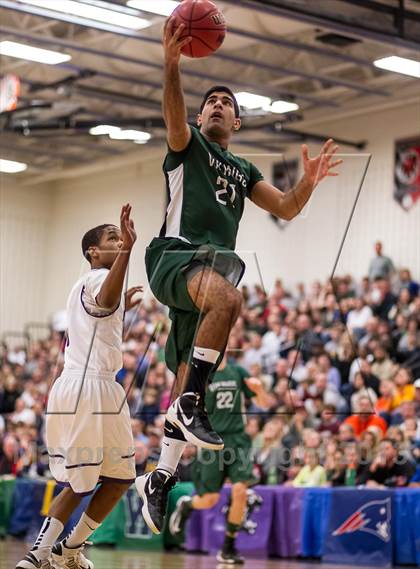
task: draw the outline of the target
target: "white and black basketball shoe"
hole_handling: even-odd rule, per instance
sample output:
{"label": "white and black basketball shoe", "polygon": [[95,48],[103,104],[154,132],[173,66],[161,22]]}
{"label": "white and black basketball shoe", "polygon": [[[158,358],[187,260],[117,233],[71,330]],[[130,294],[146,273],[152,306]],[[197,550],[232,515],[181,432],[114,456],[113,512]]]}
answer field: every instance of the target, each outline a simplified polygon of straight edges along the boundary
{"label": "white and black basketball shoe", "polygon": [[162,531],[164,525],[168,496],[169,491],[173,488],[178,478],[163,470],[157,469],[154,471],[138,477],[135,482],[136,488],[143,502],[142,513],[144,520],[153,533],[158,534]]}
{"label": "white and black basketball shoe", "polygon": [[241,565],[245,563],[245,559],[239,554],[239,552],[234,548],[227,550],[223,549],[219,551],[216,558],[218,562],[224,565]]}
{"label": "white and black basketball shoe", "polygon": [[70,548],[66,547],[66,540],[65,540],[54,545],[52,549],[52,560],[54,564],[52,567],[56,568],[71,569],[94,569],[94,564],[83,555],[84,544],[77,548]]}
{"label": "white and black basketball shoe", "polygon": [[187,441],[199,447],[214,450],[222,450],[224,447],[223,439],[215,432],[210,423],[208,417],[203,401],[199,394],[188,392],[178,397],[171,405],[168,409],[166,417],[168,422],[179,428]]}
{"label": "white and black basketball shoe", "polygon": [[45,560],[39,560],[30,552],[28,552],[23,560],[16,565],[16,569],[53,569],[53,565],[51,564],[49,559]]}

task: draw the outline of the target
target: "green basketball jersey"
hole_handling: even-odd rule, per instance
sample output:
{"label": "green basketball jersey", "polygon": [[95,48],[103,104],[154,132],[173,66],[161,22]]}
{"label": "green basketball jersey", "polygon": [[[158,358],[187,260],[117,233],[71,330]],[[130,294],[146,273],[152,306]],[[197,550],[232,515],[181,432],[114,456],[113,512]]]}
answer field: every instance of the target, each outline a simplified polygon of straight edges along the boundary
{"label": "green basketball jersey", "polygon": [[256,395],[246,386],[245,379],[249,378],[249,373],[239,366],[235,365],[227,365],[224,369],[215,373],[206,393],[206,406],[211,424],[218,434],[229,433],[229,434],[243,432],[246,424],[245,415],[245,397],[251,398]]}
{"label": "green basketball jersey", "polygon": [[240,220],[242,216],[246,197],[250,197],[252,189],[257,182],[263,179],[262,175],[252,163],[229,152],[216,143],[207,141],[197,128],[191,127],[191,140],[187,148],[180,153],[169,150],[163,165],[169,201],[164,224],[159,237],[174,237],[196,245],[212,244],[234,250]]}

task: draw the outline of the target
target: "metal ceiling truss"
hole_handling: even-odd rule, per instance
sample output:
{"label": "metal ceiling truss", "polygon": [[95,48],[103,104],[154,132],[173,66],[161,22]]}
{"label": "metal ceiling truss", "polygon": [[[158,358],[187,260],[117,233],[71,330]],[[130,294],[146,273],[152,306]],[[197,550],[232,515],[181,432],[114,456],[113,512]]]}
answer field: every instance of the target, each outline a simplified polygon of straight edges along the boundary
{"label": "metal ceiling truss", "polygon": [[[82,44],[59,38],[41,36],[19,31],[9,27],[4,26],[0,26],[0,33],[9,35],[13,37],[22,39],[34,42],[40,45],[56,46],[66,48],[96,56],[104,59],[108,59],[150,68],[162,72],[163,66],[144,59],[136,58],[119,54],[109,51],[97,49],[82,45]],[[273,88],[264,86],[264,92],[275,98],[292,101],[301,100],[317,105],[335,107],[340,106],[336,102],[307,94],[302,94],[287,90],[280,91]],[[182,73],[187,77],[207,80],[218,84],[222,80],[221,76],[187,69],[183,69]],[[225,80],[233,87],[237,87],[243,89],[253,90],[257,92],[261,89],[261,85],[248,82],[237,81],[230,78]],[[197,92],[187,87],[184,90],[186,95],[196,96]],[[101,71],[89,69],[96,72],[98,76],[105,73]],[[68,66],[68,64],[60,64],[56,67],[61,67]],[[136,79],[128,79],[128,81],[135,83]],[[162,89],[162,83],[159,83],[159,88]],[[200,92],[200,99],[202,95]]]}
{"label": "metal ceiling truss", "polygon": [[[306,80],[311,80],[322,81],[323,84],[333,86],[339,86],[351,89],[361,93],[385,96],[389,94],[386,91],[368,87],[349,81],[334,77],[324,76],[318,74],[302,72],[296,69],[292,69],[282,66],[267,65],[263,62],[241,57],[225,54],[217,53],[212,56],[219,59],[232,62],[276,73],[281,75],[294,76]],[[0,0],[0,7],[8,9],[31,14],[46,18],[51,18],[65,22],[81,25],[85,27],[89,27],[85,20],[65,14],[60,14],[51,10],[18,3],[11,0]],[[123,36],[130,39],[158,44],[161,45],[161,38],[153,37],[128,30],[124,30],[107,24],[95,26],[98,28],[110,33]]]}
{"label": "metal ceiling truss", "polygon": [[[388,45],[397,46],[413,50],[418,50],[420,45],[420,32],[418,37],[406,36],[406,21],[418,22],[418,13],[405,9],[404,0],[400,0],[394,9],[381,3],[367,0],[337,0],[347,4],[351,4],[371,10],[377,14],[387,14],[391,16],[394,27],[394,33],[389,33],[378,27],[373,27],[366,24],[369,18],[362,18],[356,23],[347,21],[344,17],[340,17],[340,11],[331,12],[319,11],[320,2],[305,2],[305,9],[289,1],[281,0],[241,0],[241,7],[268,14],[280,16],[344,33],[352,36],[366,39]],[[224,0],[228,4],[237,5],[237,0]]]}

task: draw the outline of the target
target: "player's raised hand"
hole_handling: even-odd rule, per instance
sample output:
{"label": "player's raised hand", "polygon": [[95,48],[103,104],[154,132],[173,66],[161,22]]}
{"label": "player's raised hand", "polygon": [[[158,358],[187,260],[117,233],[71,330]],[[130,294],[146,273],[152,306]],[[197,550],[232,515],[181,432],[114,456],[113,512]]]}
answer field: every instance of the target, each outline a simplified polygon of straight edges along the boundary
{"label": "player's raised hand", "polygon": [[338,172],[333,170],[344,161],[340,159],[334,161],[334,156],[339,148],[339,146],[335,144],[333,139],[329,139],[323,146],[319,155],[314,158],[310,158],[308,148],[306,144],[302,145],[302,155],[304,170],[304,176],[309,183],[315,188],[325,177],[332,176],[339,176]]}
{"label": "player's raised hand", "polygon": [[143,286],[134,286],[136,287],[132,287],[126,291],[125,296],[125,309],[128,311],[134,308],[140,304],[142,300],[142,298],[134,299],[132,298],[138,293],[142,293],[143,291]]}
{"label": "player's raised hand", "polygon": [[122,243],[121,249],[123,250],[130,251],[132,248],[137,238],[137,235],[135,230],[134,223],[130,216],[131,214],[132,207],[130,204],[126,204],[121,208],[120,220],[120,224]]}
{"label": "player's raised hand", "polygon": [[182,23],[174,32],[173,29],[174,19],[169,17],[166,21],[164,26],[163,39],[164,56],[167,63],[173,63],[178,64],[181,56],[181,49],[193,40],[190,36],[181,38],[186,26]]}

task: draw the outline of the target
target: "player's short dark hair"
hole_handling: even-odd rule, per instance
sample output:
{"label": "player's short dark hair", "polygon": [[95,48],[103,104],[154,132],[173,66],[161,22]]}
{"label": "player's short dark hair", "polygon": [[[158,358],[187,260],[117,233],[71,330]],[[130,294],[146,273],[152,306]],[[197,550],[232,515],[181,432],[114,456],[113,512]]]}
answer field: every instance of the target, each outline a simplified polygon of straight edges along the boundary
{"label": "player's short dark hair", "polygon": [[98,246],[103,234],[105,229],[113,225],[111,224],[103,224],[93,228],[86,232],[82,239],[81,247],[82,247],[83,256],[91,263],[91,259],[87,249],[94,246]]}
{"label": "player's short dark hair", "polygon": [[226,86],[217,85],[210,88],[205,94],[202,102],[200,108],[200,114],[201,114],[208,98],[215,92],[224,92],[228,94],[232,97],[234,105],[235,114],[236,118],[240,118],[240,108],[236,98],[234,94],[231,89]]}

